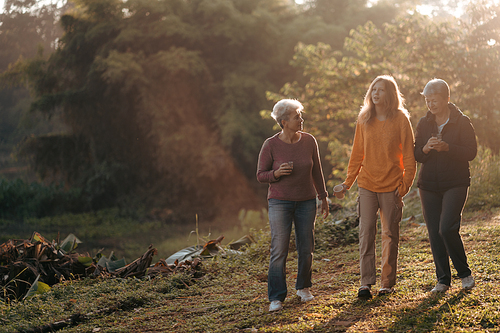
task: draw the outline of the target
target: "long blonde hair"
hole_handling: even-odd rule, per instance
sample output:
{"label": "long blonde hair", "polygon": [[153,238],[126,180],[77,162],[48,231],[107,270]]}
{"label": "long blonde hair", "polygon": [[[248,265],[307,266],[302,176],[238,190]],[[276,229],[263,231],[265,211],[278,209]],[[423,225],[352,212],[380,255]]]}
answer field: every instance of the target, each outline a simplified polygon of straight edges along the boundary
{"label": "long blonde hair", "polygon": [[363,105],[358,116],[358,123],[367,124],[376,116],[375,106],[371,96],[374,85],[380,81],[384,82],[386,93],[386,99],[385,103],[387,110],[387,118],[394,118],[399,111],[409,118],[409,114],[404,106],[405,100],[399,89],[395,79],[389,75],[380,75],[373,80],[365,96]]}

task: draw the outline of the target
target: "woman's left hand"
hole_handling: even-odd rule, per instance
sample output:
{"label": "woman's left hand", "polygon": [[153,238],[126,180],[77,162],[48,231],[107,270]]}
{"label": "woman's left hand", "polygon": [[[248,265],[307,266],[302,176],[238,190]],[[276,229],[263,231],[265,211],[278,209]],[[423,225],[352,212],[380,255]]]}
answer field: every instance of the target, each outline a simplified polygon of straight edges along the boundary
{"label": "woman's left hand", "polygon": [[398,208],[402,208],[404,205],[403,199],[399,191],[399,188],[397,188],[394,192],[396,199],[396,204]]}
{"label": "woman's left hand", "polygon": [[327,201],[327,199],[326,197],[322,199],[321,209],[323,216],[323,218],[326,218],[329,214],[329,205]]}
{"label": "woman's left hand", "polygon": [[437,152],[448,151],[449,151],[449,145],[444,141],[440,140],[439,143],[435,144],[434,143],[433,149],[437,151]]}

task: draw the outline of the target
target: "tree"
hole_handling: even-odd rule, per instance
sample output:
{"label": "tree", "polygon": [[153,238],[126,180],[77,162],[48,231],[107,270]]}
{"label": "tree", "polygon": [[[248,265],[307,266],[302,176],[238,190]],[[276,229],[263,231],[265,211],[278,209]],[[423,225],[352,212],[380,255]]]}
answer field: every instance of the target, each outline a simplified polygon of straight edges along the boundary
{"label": "tree", "polygon": [[[98,208],[112,198],[135,193],[145,193],[151,202],[192,215],[202,212],[210,219],[220,212],[235,213],[242,207],[256,205],[254,191],[235,163],[230,153],[242,155],[241,160],[248,158],[248,150],[260,148],[261,138],[266,131],[257,115],[253,117],[250,111],[266,103],[264,90],[281,81],[288,65],[280,59],[288,53],[271,53],[278,43],[284,21],[295,15],[279,1],[183,1],[179,0],[157,1],[87,1],[79,1],[73,13],[64,15],[61,20],[64,32],[55,53],[47,60],[40,57],[18,63],[5,77],[27,74],[29,83],[37,97],[32,108],[48,116],[60,113],[70,129],[68,133],[35,138],[26,144],[23,152],[29,153],[42,176],[52,176],[74,186],[83,186],[92,197],[92,208]],[[80,147],[75,150],[61,147]]]}
{"label": "tree", "polygon": [[500,123],[500,65],[500,21],[499,8],[476,4],[473,11],[469,9],[470,21],[455,19],[451,21],[434,21],[428,17],[416,13],[404,15],[393,23],[387,23],[380,29],[370,22],[352,31],[345,43],[343,53],[335,52],[327,45],[299,45],[294,56],[294,66],[301,69],[308,80],[304,85],[294,82],[286,83],[279,93],[269,93],[269,98],[274,101],[284,96],[298,98],[305,103],[309,118],[306,123],[319,138],[329,142],[330,154],[329,158],[337,172],[334,177],[342,180],[349,153],[348,149],[353,135],[353,125],[369,83],[379,74],[392,74],[396,79],[405,97],[414,124],[427,111],[420,94],[428,80],[437,77],[446,80],[451,86],[453,102],[472,118],[480,143],[497,153],[500,148],[500,137],[495,133]]}
{"label": "tree", "polygon": [[[36,97],[31,109],[49,117],[60,115],[68,127],[67,132],[31,138],[21,152],[28,155],[42,178],[62,181],[72,186],[83,186],[91,198],[91,207],[97,208],[130,194],[137,193],[163,207],[173,207],[177,211],[203,211],[213,218],[222,204],[226,210],[237,209],[256,202],[255,190],[265,188],[255,186],[255,167],[259,149],[264,139],[273,133],[273,121],[261,119],[258,111],[271,106],[264,93],[296,78],[298,72],[289,63],[298,41],[316,42],[331,33],[336,36],[333,40],[341,40],[346,36],[347,18],[355,7],[344,13],[342,22],[327,22],[313,13],[306,12],[284,0],[160,0],[103,0],[78,0],[74,9],[60,18],[64,33],[58,42],[56,51],[47,59],[40,55],[27,61],[19,61],[3,78],[17,78],[25,76]],[[266,194],[259,193],[258,197],[264,199]]]}
{"label": "tree", "polygon": [[[49,4],[40,4],[40,1],[30,0],[7,0],[0,16],[0,72],[5,71],[9,66],[20,58],[30,58],[36,56],[37,52],[51,53],[55,46],[55,41],[63,32],[57,24],[58,18],[65,5]],[[11,167],[14,163],[9,157],[14,146],[26,135],[28,130],[37,134],[54,129],[54,125],[43,121],[40,117],[28,116],[29,105],[31,100],[27,89],[23,86],[4,86],[0,91],[0,116],[2,120],[0,127],[1,162],[0,167]]]}

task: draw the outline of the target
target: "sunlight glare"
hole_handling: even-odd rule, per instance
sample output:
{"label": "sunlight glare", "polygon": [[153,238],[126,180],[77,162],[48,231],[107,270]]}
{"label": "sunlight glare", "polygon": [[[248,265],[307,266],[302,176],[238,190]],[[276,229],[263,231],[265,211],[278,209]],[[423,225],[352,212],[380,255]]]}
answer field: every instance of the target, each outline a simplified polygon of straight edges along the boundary
{"label": "sunlight glare", "polygon": [[[438,8],[436,6],[428,5],[417,5],[416,7],[416,11],[421,14],[423,15],[430,16],[435,16],[434,10]],[[464,13],[464,7],[459,7],[449,13],[458,18],[462,16]]]}
{"label": "sunlight glare", "polygon": [[423,15],[429,16],[431,15],[433,11],[433,7],[429,5],[417,5],[416,8],[417,12],[418,12]]}

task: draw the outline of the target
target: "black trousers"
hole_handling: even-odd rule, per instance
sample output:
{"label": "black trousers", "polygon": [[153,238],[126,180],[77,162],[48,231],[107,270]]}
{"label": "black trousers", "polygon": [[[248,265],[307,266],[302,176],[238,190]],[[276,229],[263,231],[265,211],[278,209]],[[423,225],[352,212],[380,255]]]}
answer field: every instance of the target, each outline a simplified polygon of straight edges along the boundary
{"label": "black trousers", "polygon": [[449,259],[453,262],[453,265],[457,272],[458,277],[463,278],[471,275],[471,271],[467,263],[467,259],[462,240],[459,232],[462,213],[468,194],[468,187],[458,187],[440,192],[436,192],[419,189],[423,213],[429,235],[430,244],[436,268],[436,274],[438,282],[449,286],[451,283],[451,273]]}

